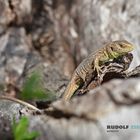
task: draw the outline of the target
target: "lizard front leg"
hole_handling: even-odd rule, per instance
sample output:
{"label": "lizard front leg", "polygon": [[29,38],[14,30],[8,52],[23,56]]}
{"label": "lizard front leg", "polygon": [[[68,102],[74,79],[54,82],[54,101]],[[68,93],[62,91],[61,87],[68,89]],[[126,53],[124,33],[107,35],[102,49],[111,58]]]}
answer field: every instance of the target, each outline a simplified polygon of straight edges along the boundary
{"label": "lizard front leg", "polygon": [[66,89],[62,97],[62,99],[66,100],[64,101],[70,100],[70,99],[74,94],[77,89],[83,84],[83,79],[76,75],[74,75],[66,88]]}
{"label": "lizard front leg", "polygon": [[99,77],[101,72],[102,74],[102,69],[101,68],[103,64],[109,60],[109,58],[106,52],[107,51],[105,51],[101,52],[101,53],[96,55],[94,61],[94,70],[98,71],[97,72],[97,74]]}
{"label": "lizard front leg", "polygon": [[101,74],[99,73],[103,73],[102,72],[101,68],[99,64],[100,64],[100,57],[96,57],[94,61],[94,70],[96,70],[98,76]]}

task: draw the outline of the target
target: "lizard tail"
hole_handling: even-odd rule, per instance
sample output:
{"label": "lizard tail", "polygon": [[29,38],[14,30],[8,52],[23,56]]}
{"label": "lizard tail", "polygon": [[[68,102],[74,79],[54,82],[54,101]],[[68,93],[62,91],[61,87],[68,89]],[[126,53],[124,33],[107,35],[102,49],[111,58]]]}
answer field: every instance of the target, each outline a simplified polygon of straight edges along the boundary
{"label": "lizard tail", "polygon": [[66,101],[70,100],[74,93],[79,87],[79,85],[74,82],[76,81],[72,80],[68,85],[62,97],[62,99]]}

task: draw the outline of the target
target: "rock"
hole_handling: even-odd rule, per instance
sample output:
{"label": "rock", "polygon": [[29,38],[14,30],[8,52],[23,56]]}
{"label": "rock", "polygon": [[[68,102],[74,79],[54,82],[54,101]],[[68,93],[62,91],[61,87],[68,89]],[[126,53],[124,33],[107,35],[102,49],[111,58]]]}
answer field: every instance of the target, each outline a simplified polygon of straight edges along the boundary
{"label": "rock", "polygon": [[41,84],[42,90],[43,88],[46,92],[47,95],[49,90],[51,92],[57,97],[55,98],[60,98],[60,97],[64,91],[65,88],[68,81],[67,81],[66,77],[65,77],[57,66],[48,64],[47,62],[42,62],[44,61],[37,63],[32,67],[28,68],[28,69],[25,74],[25,82],[28,76],[29,77],[34,73],[32,72],[37,72],[40,76],[41,77],[41,81],[39,81],[43,84]]}
{"label": "rock", "polygon": [[18,78],[22,75],[26,61],[29,51],[30,42],[27,36],[26,35],[24,28],[10,28],[2,37],[1,35],[1,40],[0,59],[0,73],[1,71],[0,80],[0,84],[10,83],[11,82],[15,83]]}
{"label": "rock", "polygon": [[[71,138],[69,139],[75,140],[79,139],[79,140],[88,138],[89,140],[96,139],[96,140],[107,139],[111,140],[113,136],[117,139],[124,139],[127,137],[128,140],[134,139],[135,140],[139,137],[139,133],[136,130],[136,126],[140,120],[139,115],[139,108],[140,104],[139,89],[140,79],[129,79],[127,80],[113,80],[95,89],[90,91],[89,93],[85,95],[80,97],[74,98],[69,102],[65,102],[61,100],[55,102],[51,104],[54,110],[46,111],[46,115],[30,116],[30,131],[36,130],[40,133],[40,137],[38,137],[38,140],[50,139],[53,140],[62,139],[66,139]],[[115,124],[118,128],[114,130],[108,127]],[[117,133],[111,133],[111,131],[119,132]]]}
{"label": "rock", "polygon": [[23,107],[19,104],[9,101],[7,101],[1,100],[0,103],[0,127],[1,125],[0,130],[0,137],[3,139],[7,140],[11,140],[13,139],[12,126],[13,120],[15,116],[16,121],[17,120],[19,120],[20,116],[20,111]]}
{"label": "rock", "polygon": [[15,16],[15,18],[13,22],[16,24],[21,25],[25,24],[29,24],[32,20],[32,1],[30,0],[23,0],[25,1],[17,0],[12,0],[8,2],[10,3],[9,4],[12,11]]}
{"label": "rock", "polygon": [[[140,51],[138,47],[139,47],[140,43],[139,38],[138,40],[140,34],[138,31],[140,30],[139,23],[140,16],[137,11],[139,11],[139,1],[137,0],[130,0],[129,2],[124,0],[117,0],[119,1],[111,0],[102,1],[104,0],[94,1],[88,0],[86,1],[82,0],[77,0],[77,6],[78,4],[77,13],[78,19],[76,20],[80,21],[78,25],[80,25],[78,27],[79,35],[82,41],[78,44],[81,48],[81,52],[87,52],[89,53],[92,50],[96,51],[95,50],[103,46],[104,42],[109,42],[107,41],[112,40],[125,39],[133,43],[136,47],[134,53],[135,56],[132,67],[133,67],[139,64],[139,59],[138,52]],[[83,56],[86,54],[87,53],[84,53]]]}
{"label": "rock", "polygon": [[[77,140],[83,140],[87,139],[90,140],[97,139],[101,140],[102,138],[102,136],[100,134],[100,130],[97,125],[92,122],[75,118],[71,118],[70,120],[65,119],[61,119],[49,118],[45,116],[36,117],[38,116],[34,117],[31,117],[30,120],[30,130],[35,130],[40,133],[40,136],[36,139],[39,140],[45,140],[46,138],[52,140],[64,140],[68,139]],[[93,132],[94,130],[94,134]],[[80,136],[79,134],[80,132]]]}
{"label": "rock", "polygon": [[8,0],[2,1],[4,0],[0,0],[0,33],[6,32],[5,31],[7,26],[12,22],[13,22],[14,18],[15,18],[15,14],[13,12],[11,8]]}

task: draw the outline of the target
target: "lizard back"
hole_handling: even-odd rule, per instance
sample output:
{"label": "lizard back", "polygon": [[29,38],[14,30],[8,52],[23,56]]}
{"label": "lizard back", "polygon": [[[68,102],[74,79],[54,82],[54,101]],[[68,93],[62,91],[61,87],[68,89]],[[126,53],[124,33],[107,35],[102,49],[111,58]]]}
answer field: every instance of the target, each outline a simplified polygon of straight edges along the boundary
{"label": "lizard back", "polygon": [[84,80],[85,80],[85,78],[88,72],[94,69],[94,64],[95,52],[92,53],[81,62],[78,66],[75,71],[76,74]]}

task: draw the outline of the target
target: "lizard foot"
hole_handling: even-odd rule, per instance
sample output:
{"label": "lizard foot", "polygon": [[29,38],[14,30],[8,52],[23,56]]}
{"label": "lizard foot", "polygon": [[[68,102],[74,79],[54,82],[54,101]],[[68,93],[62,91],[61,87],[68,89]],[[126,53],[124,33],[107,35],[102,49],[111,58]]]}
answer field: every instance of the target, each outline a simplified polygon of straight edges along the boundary
{"label": "lizard foot", "polygon": [[97,71],[97,76],[99,77],[102,72],[101,68],[98,66],[99,67],[95,67],[96,73]]}

